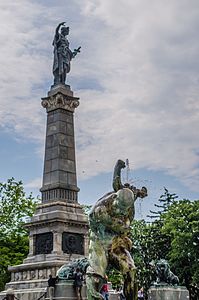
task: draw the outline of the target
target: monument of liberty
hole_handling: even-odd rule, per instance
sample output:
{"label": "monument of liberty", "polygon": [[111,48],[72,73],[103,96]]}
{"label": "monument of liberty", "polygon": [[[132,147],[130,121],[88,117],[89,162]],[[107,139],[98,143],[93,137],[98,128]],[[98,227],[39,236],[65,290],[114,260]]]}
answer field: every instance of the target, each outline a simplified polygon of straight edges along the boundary
{"label": "monument of liberty", "polygon": [[[54,60],[53,67],[54,83],[51,88],[46,97],[42,98],[42,106],[46,109],[47,117],[43,179],[41,190],[42,198],[41,203],[37,207],[35,214],[26,225],[29,232],[29,253],[23,264],[9,267],[11,274],[11,281],[6,284],[6,289],[12,288],[16,297],[23,300],[30,299],[37,299],[46,291],[48,275],[56,276],[57,270],[64,264],[75,258],[88,256],[88,224],[87,217],[78,201],[78,194],[75,151],[74,116],[74,111],[79,105],[79,98],[75,97],[69,85],[65,84],[67,74],[70,70],[70,62],[80,50],[80,47],[71,52],[67,36],[69,33],[69,28],[62,22],[56,28],[53,42],[54,52]],[[5,298],[6,291],[0,294],[1,299]]]}
{"label": "monument of liberty", "polygon": [[[137,272],[135,264],[131,256],[132,242],[128,235],[135,212],[134,204],[137,198],[143,198],[147,196],[147,187],[139,189],[129,183],[121,184],[121,170],[126,167],[124,161],[118,160],[115,166],[113,177],[113,191],[107,193],[96,202],[89,214],[89,221],[78,201],[78,194],[75,151],[74,112],[79,105],[79,98],[74,96],[70,86],[66,84],[66,77],[70,70],[71,61],[80,51],[81,46],[71,51],[68,40],[69,29],[63,21],[56,28],[53,42],[54,52],[53,72],[54,82],[46,97],[42,98],[42,106],[46,109],[47,115],[43,181],[41,189],[42,199],[34,215],[26,225],[29,232],[29,254],[22,264],[8,267],[11,274],[11,281],[6,284],[6,290],[0,293],[0,299],[12,300],[16,299],[23,300],[33,300],[48,299],[46,292],[49,275],[58,277],[59,281],[56,286],[53,298],[57,300],[71,300],[75,299],[102,300],[101,288],[106,280],[107,267],[111,266],[122,273],[124,294],[126,300],[138,300]],[[173,288],[166,285],[172,279],[177,285],[177,278],[172,272],[165,274],[168,276],[162,276],[163,267],[167,265],[165,260],[159,262],[160,267],[159,280],[162,285],[152,287],[149,292],[149,300],[161,300],[165,299],[174,300],[188,300],[187,291],[180,287]],[[74,294],[73,281],[69,282],[67,274],[68,266],[73,264],[76,258],[85,263],[87,293],[84,285],[83,297]],[[88,240],[88,232],[90,224],[90,244]],[[110,300],[115,298],[119,296],[111,295]],[[8,292],[12,288],[12,293]]]}

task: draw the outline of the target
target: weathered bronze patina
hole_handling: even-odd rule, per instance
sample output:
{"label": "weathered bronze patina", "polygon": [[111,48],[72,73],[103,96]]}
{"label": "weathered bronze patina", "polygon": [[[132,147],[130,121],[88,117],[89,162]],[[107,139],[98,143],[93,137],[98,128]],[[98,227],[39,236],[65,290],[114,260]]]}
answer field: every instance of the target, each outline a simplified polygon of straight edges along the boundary
{"label": "weathered bronze patina", "polygon": [[155,266],[156,272],[156,276],[157,276],[155,284],[158,285],[164,285],[162,284],[171,285],[178,285],[179,283],[179,278],[171,272],[169,264],[165,259],[161,259],[157,261]]}
{"label": "weathered bronze patina", "polygon": [[67,36],[69,33],[69,27],[64,26],[65,22],[61,22],[57,27],[55,31],[55,34],[53,42],[54,50],[53,74],[54,76],[54,85],[61,84],[65,84],[66,78],[66,74],[70,72],[70,63],[72,59],[76,56],[79,51],[80,53],[80,47],[71,51],[69,47],[69,42],[67,38]]}
{"label": "weathered bronze patina", "polygon": [[87,286],[88,300],[103,299],[100,293],[100,290],[106,276],[106,269],[110,264],[122,273],[124,278],[124,293],[127,300],[133,300],[137,299],[137,292],[136,269],[134,262],[130,254],[132,243],[128,236],[130,225],[135,215],[134,203],[137,197],[143,198],[147,196],[147,190],[144,186],[140,190],[128,184],[122,185],[121,178],[121,169],[125,167],[125,163],[121,160],[118,160],[114,170],[113,181],[113,192],[108,193],[98,200],[92,209],[89,215],[90,231],[89,260],[90,265],[87,269],[87,273],[86,280]]}

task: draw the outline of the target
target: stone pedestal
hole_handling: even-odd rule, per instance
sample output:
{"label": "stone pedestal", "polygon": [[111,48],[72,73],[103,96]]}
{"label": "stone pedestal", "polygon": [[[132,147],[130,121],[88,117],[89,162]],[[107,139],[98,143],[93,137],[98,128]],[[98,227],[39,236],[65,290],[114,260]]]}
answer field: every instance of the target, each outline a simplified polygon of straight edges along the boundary
{"label": "stone pedestal", "polygon": [[189,293],[186,287],[174,286],[151,286],[148,292],[148,299],[151,300],[188,300],[189,298]]}
{"label": "stone pedestal", "polygon": [[[73,280],[71,280],[65,281],[63,280],[56,284],[54,295],[54,300],[77,300],[77,298],[73,284]],[[84,284],[82,288],[82,294],[83,300],[85,300],[87,299],[86,292],[86,285]],[[49,296],[47,293],[47,299],[49,300]]]}
{"label": "stone pedestal", "polygon": [[[62,280],[57,284],[56,284],[54,296],[54,300],[77,300],[77,295],[76,297],[75,290],[73,284],[73,280],[69,280],[65,281],[66,280]],[[83,300],[87,300],[87,291],[86,284],[84,284],[82,288],[82,294]],[[112,300],[119,300],[119,296],[117,293],[111,292],[109,294],[109,299]],[[47,300],[49,300],[49,296],[47,293]]]}
{"label": "stone pedestal", "polygon": [[77,186],[76,171],[75,150],[74,127],[73,113],[75,109],[79,104],[79,98],[73,96],[73,92],[71,91],[69,86],[63,85],[57,85],[48,93],[48,97],[42,98],[42,106],[47,110],[47,121],[46,138],[43,183],[41,190],[43,203],[47,203],[50,201],[62,201],[70,203],[77,203],[77,194],[79,190]]}
{"label": "stone pedestal", "polygon": [[78,201],[78,191],[76,173],[75,144],[73,114],[75,109],[79,104],[79,99],[73,96],[73,93],[68,85],[56,85],[48,92],[48,96],[42,99],[42,106],[46,108],[47,114],[46,140],[45,149],[43,184],[41,189],[42,197],[42,203],[38,206],[34,215],[26,226],[29,231],[29,255],[21,265],[9,267],[11,274],[11,282],[6,285],[6,289],[13,288],[17,298],[24,300],[36,300],[43,294],[46,288],[49,274],[55,276],[58,269],[64,264],[73,259],[81,257],[88,256],[88,222],[87,217]]}

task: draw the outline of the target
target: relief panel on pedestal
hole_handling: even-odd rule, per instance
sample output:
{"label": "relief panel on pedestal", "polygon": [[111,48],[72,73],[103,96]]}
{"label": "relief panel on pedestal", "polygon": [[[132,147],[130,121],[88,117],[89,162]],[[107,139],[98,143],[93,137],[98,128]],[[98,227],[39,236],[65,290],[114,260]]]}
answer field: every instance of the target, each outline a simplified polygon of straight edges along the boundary
{"label": "relief panel on pedestal", "polygon": [[73,254],[77,254],[84,255],[84,235],[82,234],[75,233],[71,233],[63,232],[62,237],[62,249],[64,253]]}
{"label": "relief panel on pedestal", "polygon": [[35,255],[42,254],[50,254],[52,252],[53,248],[53,233],[51,232],[46,232],[48,233],[37,234],[35,237],[35,246],[34,253]]}

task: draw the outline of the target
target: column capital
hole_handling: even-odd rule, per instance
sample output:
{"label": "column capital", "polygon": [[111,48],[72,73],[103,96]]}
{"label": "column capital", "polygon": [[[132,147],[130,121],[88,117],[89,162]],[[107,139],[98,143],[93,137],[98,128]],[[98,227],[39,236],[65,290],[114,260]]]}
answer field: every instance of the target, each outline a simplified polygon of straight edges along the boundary
{"label": "column capital", "polygon": [[67,95],[66,94],[61,92],[62,91],[59,91],[55,94],[51,95],[47,97],[41,98],[42,100],[41,104],[47,111],[48,112],[58,109],[63,109],[72,112],[74,112],[75,108],[77,108],[79,105],[79,98]]}

